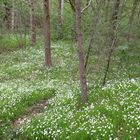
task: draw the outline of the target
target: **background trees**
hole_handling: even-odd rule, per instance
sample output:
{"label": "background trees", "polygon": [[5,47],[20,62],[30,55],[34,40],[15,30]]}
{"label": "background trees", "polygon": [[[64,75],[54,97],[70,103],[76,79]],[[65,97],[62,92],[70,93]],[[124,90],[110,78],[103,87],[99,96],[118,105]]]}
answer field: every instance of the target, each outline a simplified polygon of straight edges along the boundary
{"label": "background trees", "polygon": [[45,48],[45,64],[47,67],[51,67],[52,66],[51,53],[51,41],[50,26],[50,14],[49,10],[50,12],[49,5],[49,0],[45,0],[43,1],[44,9],[44,34]]}
{"label": "background trees", "polygon": [[79,59],[79,69],[80,79],[81,95],[81,102],[84,103],[88,101],[87,88],[86,76],[86,72],[84,64],[85,60],[84,62],[84,53],[82,45],[83,44],[82,41],[81,23],[81,4],[80,0],[76,0],[75,3],[75,24],[76,28],[75,26],[76,32],[76,39],[77,51]]}
{"label": "background trees", "polygon": [[139,109],[140,105],[140,23],[140,9],[139,0],[44,0],[40,1],[36,0],[0,0],[0,109],[2,110],[0,116],[0,139],[32,139],[30,140],[55,139],[61,140],[70,139],[74,140],[81,139],[85,140],[96,139],[118,139],[122,140],[135,139],[140,139]]}
{"label": "background trees", "polygon": [[30,20],[31,34],[31,40],[33,47],[35,45],[36,41],[36,26],[35,13],[35,2],[36,4],[35,0],[29,0],[30,14]]}

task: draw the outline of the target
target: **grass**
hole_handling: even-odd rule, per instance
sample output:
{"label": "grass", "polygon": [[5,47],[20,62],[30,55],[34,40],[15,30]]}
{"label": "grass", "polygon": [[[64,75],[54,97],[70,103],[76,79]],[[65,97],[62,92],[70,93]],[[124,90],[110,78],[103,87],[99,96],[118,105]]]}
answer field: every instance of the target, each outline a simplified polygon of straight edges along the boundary
{"label": "grass", "polygon": [[[53,139],[60,140],[66,140],[64,139],[75,140],[79,139],[82,140],[116,140],[118,139],[123,140],[140,139],[140,78],[135,76],[130,78],[125,73],[126,67],[121,71],[116,70],[114,71],[117,76],[122,75],[116,81],[110,78],[105,87],[102,87],[99,82],[101,78],[98,72],[94,81],[91,74],[88,74],[89,97],[89,101],[84,107],[79,105],[80,92],[78,78],[78,60],[74,46],[70,43],[66,42],[56,42],[52,44],[53,66],[50,70],[44,67],[44,54],[43,49],[38,46],[37,48],[27,48],[23,50],[19,50],[14,52],[0,54],[0,62],[1,66],[0,71],[0,106],[1,110],[0,119],[2,125],[0,128],[1,139],[12,139],[49,140]],[[10,125],[11,122],[25,113],[28,107],[45,98],[49,99],[49,105],[41,114],[28,119],[24,124],[14,130]],[[96,57],[92,59],[95,63]],[[114,77],[112,73],[110,77]],[[100,72],[104,73],[101,69]],[[131,70],[135,72],[135,69]]]}
{"label": "grass", "polygon": [[60,87],[59,91],[54,98],[49,100],[51,106],[45,110],[43,114],[37,117],[31,119],[16,132],[19,134],[27,137],[30,139],[61,139],[59,140],[67,139],[74,140],[81,139],[85,140],[90,139],[88,140],[99,139],[123,139],[121,140],[139,139],[140,137],[139,133],[140,129],[140,115],[139,111],[140,101],[140,80],[129,81],[125,80],[127,81],[117,82],[113,84],[110,84],[103,88],[95,88],[90,91],[89,99],[90,99],[89,103],[85,106],[79,109],[77,105],[78,101],[79,92],[77,88],[76,83],[63,85],[63,87]]}
{"label": "grass", "polygon": [[14,36],[10,34],[11,35],[0,36],[0,43],[1,41],[0,45],[0,49],[11,50],[17,49],[18,48],[22,48],[26,46],[28,43],[29,45],[29,40],[26,41],[25,38],[22,38],[17,35]]}

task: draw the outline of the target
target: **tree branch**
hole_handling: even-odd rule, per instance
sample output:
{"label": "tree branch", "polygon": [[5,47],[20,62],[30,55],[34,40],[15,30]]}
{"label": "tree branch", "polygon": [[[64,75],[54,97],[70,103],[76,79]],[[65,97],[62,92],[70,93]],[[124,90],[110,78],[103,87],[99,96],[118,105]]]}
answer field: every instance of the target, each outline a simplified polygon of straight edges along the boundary
{"label": "tree branch", "polygon": [[90,7],[92,0],[89,0],[89,1],[86,7],[84,7],[81,11],[82,14],[87,8],[88,10],[88,7]]}

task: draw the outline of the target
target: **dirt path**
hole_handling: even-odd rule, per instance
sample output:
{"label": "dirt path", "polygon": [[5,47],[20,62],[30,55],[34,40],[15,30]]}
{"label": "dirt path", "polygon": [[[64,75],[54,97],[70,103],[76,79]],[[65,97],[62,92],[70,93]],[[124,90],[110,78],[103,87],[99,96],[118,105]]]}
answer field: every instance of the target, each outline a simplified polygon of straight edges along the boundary
{"label": "dirt path", "polygon": [[17,128],[30,118],[34,116],[36,116],[42,113],[45,107],[48,106],[48,99],[44,100],[42,100],[39,102],[29,107],[25,113],[21,116],[12,122],[12,126],[13,128]]}
{"label": "dirt path", "polygon": [[0,54],[4,53],[8,53],[20,50],[22,48],[19,47],[15,47],[17,48],[0,48]]}

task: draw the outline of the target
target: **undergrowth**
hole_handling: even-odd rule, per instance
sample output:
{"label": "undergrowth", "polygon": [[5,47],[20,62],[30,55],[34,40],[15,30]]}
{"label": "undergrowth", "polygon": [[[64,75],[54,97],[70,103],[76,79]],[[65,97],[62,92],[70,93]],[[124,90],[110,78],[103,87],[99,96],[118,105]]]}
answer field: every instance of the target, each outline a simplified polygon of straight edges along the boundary
{"label": "undergrowth", "polygon": [[[67,42],[58,42],[52,44],[53,63],[53,67],[49,69],[44,67],[44,50],[38,46],[38,48],[28,48],[4,54],[0,54],[0,62],[1,66],[0,71],[0,109],[1,107],[0,121],[1,125],[0,130],[1,139],[14,139],[49,140],[53,139],[62,140],[68,139],[73,140],[81,139],[79,140],[108,140],[106,139],[115,140],[129,140],[134,139],[139,140],[140,138],[140,81],[138,76],[133,78],[131,78],[126,74],[127,66],[122,71],[114,70],[114,71],[118,78],[120,76],[117,80],[109,79],[103,88],[100,83],[102,78],[98,72],[94,81],[91,73],[90,75],[88,71],[89,102],[84,106],[80,106],[79,102],[80,94],[78,78],[78,60],[74,46]],[[49,99],[49,106],[45,108],[41,114],[28,119],[23,125],[15,129],[12,129],[11,122],[25,113],[28,107],[44,99]],[[96,61],[96,56],[95,59],[89,62]],[[111,77],[114,75],[111,72]]]}

